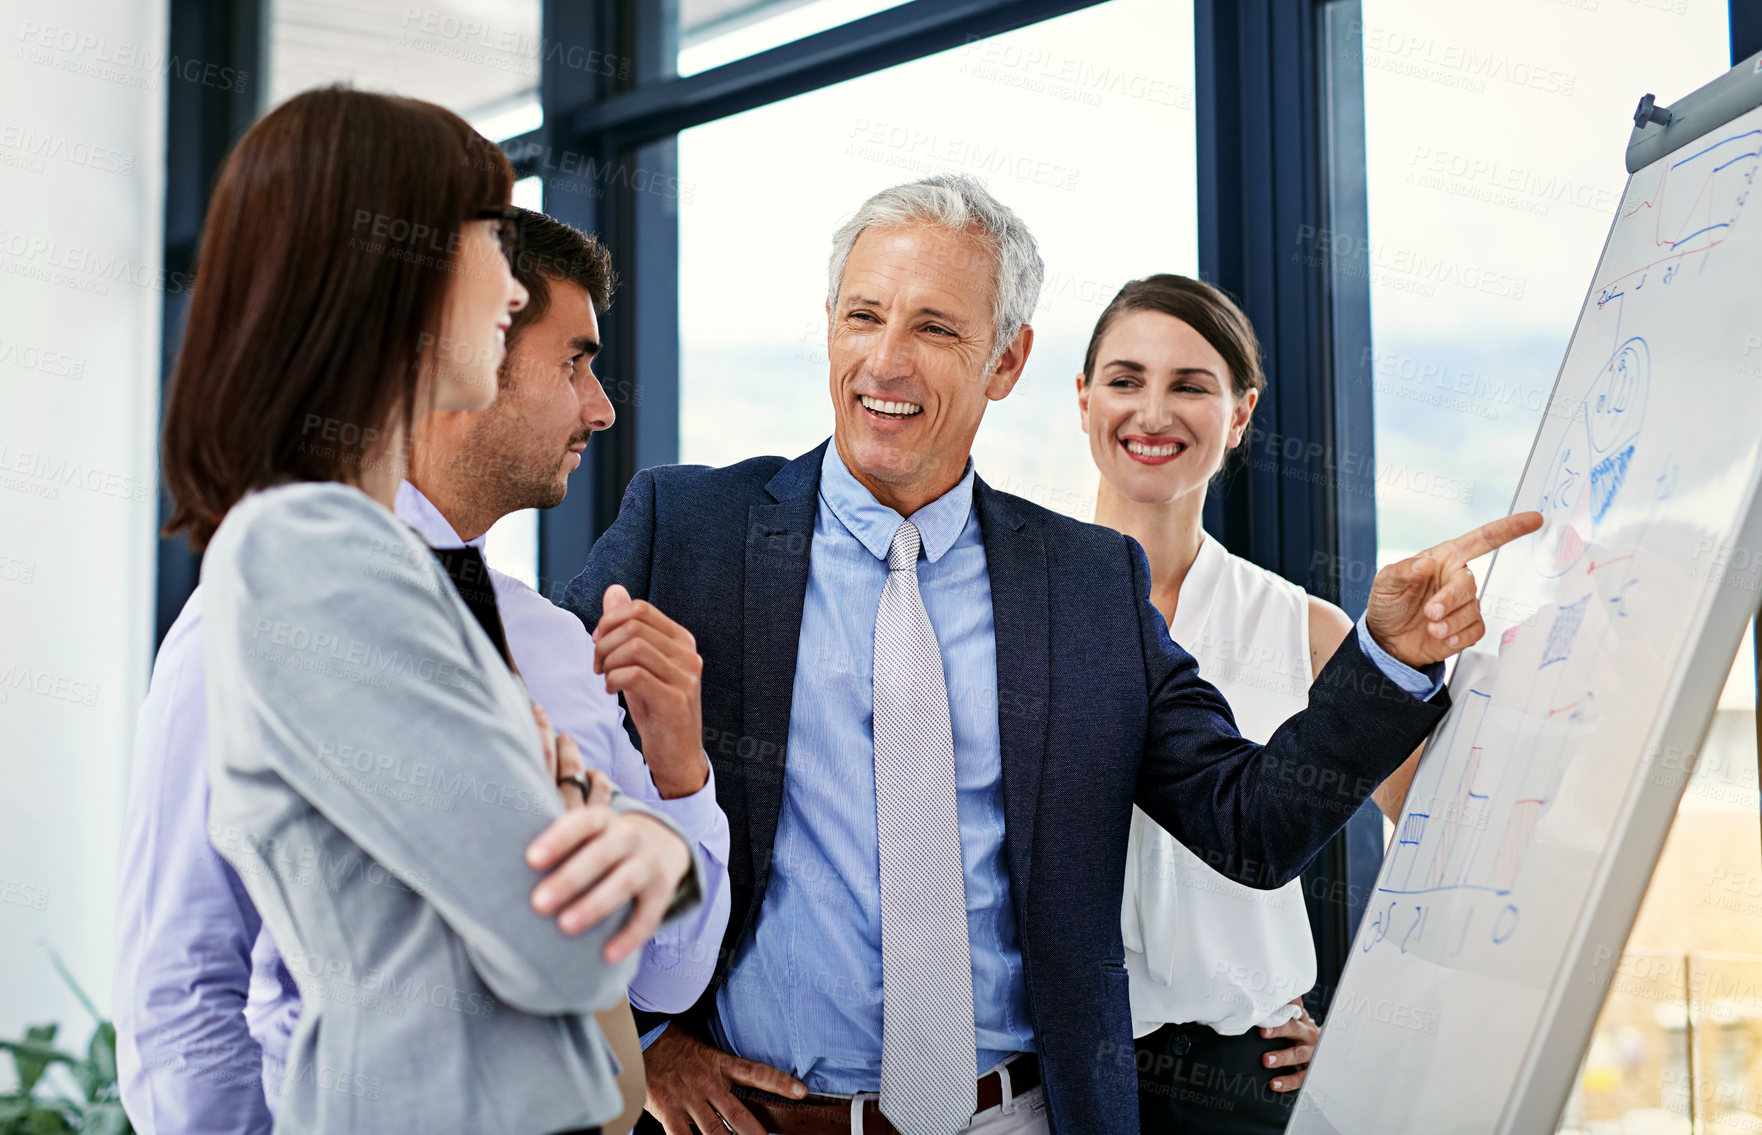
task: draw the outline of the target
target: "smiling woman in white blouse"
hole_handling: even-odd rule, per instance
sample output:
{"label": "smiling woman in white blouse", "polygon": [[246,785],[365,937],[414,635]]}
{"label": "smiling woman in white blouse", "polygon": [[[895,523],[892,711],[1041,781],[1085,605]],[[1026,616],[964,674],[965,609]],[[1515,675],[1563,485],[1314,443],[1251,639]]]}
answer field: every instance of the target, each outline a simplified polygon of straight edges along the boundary
{"label": "smiling woman in white blouse", "polygon": [[[1095,520],[1137,539],[1149,559],[1152,603],[1165,616],[1174,640],[1195,657],[1202,675],[1226,696],[1243,736],[1263,742],[1289,717],[1306,707],[1308,685],[1354,626],[1339,608],[1226,550],[1200,526],[1207,488],[1245,437],[1265,384],[1256,337],[1245,314],[1220,290],[1197,280],[1166,273],[1127,283],[1098,319],[1076,387],[1081,421],[1101,475]],[[1300,1002],[1316,981],[1316,964],[1300,879],[1272,891],[1250,889],[1222,877],[1135,807],[1130,835],[1122,924],[1138,1058],[1141,1128],[1148,1133],[1283,1132],[1319,1031]],[[1376,793],[1379,805],[1397,812],[1413,767],[1412,759]]]}

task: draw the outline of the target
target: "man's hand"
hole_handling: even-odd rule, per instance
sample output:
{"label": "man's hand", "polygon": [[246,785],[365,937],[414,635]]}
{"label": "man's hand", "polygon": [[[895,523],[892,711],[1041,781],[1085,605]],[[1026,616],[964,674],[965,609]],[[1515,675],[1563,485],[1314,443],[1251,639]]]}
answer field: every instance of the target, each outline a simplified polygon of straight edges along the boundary
{"label": "man's hand", "polygon": [[693,1135],[693,1124],[697,1132],[723,1132],[725,1127],[741,1135],[767,1135],[766,1130],[733,1094],[733,1085],[739,1083],[788,1098],[801,1098],[807,1094],[806,1086],[788,1074],[770,1066],[726,1054],[690,1034],[676,1021],[645,1051],[644,1060],[647,1071],[645,1110],[659,1121],[667,1135]]}
{"label": "man's hand", "polygon": [[607,691],[623,694],[643,743],[643,754],[661,797],[671,799],[695,793],[706,784],[710,768],[702,747],[703,732],[700,687],[702,664],[692,634],[647,601],[633,601],[624,586],[613,584],[605,592],[602,617],[594,634],[594,672],[605,675]]}
{"label": "man's hand", "polygon": [[1320,1029],[1302,1006],[1301,997],[1290,1002],[1300,1008],[1299,1016],[1279,1026],[1259,1029],[1260,1035],[1266,1039],[1286,1037],[1294,1039],[1295,1044],[1268,1052],[1263,1058],[1263,1063],[1270,1068],[1286,1067],[1296,1069],[1293,1074],[1276,1076],[1271,1082],[1272,1090],[1283,1093],[1297,1091],[1304,1082]]}
{"label": "man's hand", "polygon": [[1366,611],[1366,627],[1374,641],[1397,660],[1416,668],[1439,662],[1479,641],[1485,630],[1476,593],[1476,581],[1467,563],[1509,542],[1538,530],[1544,524],[1540,513],[1532,511],[1508,516],[1380,570],[1374,579]]}
{"label": "man's hand", "polygon": [[619,963],[651,939],[692,863],[691,850],[677,833],[652,817],[638,813],[616,813],[602,803],[571,808],[529,844],[526,855],[530,867],[548,873],[531,894],[532,907],[542,915],[555,915],[561,932],[574,936],[607,917],[630,900],[635,904],[627,922],[606,944],[602,955],[609,964]]}

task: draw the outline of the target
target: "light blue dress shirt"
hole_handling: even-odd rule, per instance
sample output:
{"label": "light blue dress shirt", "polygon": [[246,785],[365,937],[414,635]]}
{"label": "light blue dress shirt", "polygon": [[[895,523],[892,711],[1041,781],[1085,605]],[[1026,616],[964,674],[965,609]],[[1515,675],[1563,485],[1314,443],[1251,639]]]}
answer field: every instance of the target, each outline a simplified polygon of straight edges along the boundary
{"label": "light blue dress shirt", "polygon": [[[878,1091],[882,1046],[881,924],[872,722],[873,635],[891,541],[902,517],[863,488],[828,445],[823,465],[792,699],[784,795],[766,893],[755,927],[718,995],[719,1040],[737,1054],[792,1072],[814,1091],[848,1093]],[[994,625],[987,562],[973,499],[971,464],[959,484],[911,517],[922,537],[920,590],[941,650],[950,701],[976,1021],[975,1076],[1011,1054],[1034,1049],[1016,920],[1005,861]]]}
{"label": "light blue dress shirt", "polygon": [[[882,1050],[882,980],[880,894],[873,754],[873,635],[891,540],[902,518],[856,481],[830,444],[825,450],[792,696],[784,793],[764,900],[751,937],[743,944],[717,997],[712,1039],[732,1053],[791,1072],[815,1092],[847,1094],[878,1091]],[[994,622],[987,561],[974,500],[971,462],[957,486],[910,517],[921,533],[920,591],[941,651],[950,703],[973,978],[976,1076],[1016,1052],[1035,1049],[1005,858]],[[1357,632],[1367,653],[1386,675],[1416,696],[1429,697],[1441,686],[1441,666],[1424,675],[1392,658],[1372,642],[1361,621]]]}

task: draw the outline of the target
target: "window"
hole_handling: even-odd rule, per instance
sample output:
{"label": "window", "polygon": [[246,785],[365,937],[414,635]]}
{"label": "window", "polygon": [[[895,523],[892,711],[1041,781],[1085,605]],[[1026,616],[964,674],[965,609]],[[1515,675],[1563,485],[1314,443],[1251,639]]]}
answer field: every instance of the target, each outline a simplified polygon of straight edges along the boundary
{"label": "window", "polygon": [[[1665,105],[1729,67],[1729,10],[1724,0],[1684,0],[1675,4],[1505,1],[1454,9],[1365,0],[1363,14],[1372,315],[1379,562],[1390,562],[1502,512],[1509,505],[1626,181],[1623,155],[1639,94],[1651,89]],[[1724,1081],[1720,1059],[1701,1061],[1691,1077],[1689,1024],[1714,1008],[1689,999],[1690,974],[1704,952],[1758,953],[1755,922],[1720,889],[1731,882],[1760,887],[1753,649],[1746,640],[1730,679],[1595,1030],[1562,1130],[1688,1132],[1690,1109],[1741,1089]]]}
{"label": "window", "polygon": [[543,122],[537,92],[542,43],[539,0],[482,5],[463,2],[408,4],[399,0],[267,0],[269,108],[310,87],[346,81],[363,89],[389,91],[438,103],[456,111],[484,135],[497,141],[534,129]]}
{"label": "window", "polygon": [[1162,270],[1194,274],[1197,256],[1191,5],[1158,0],[1114,1],[685,131],[680,136],[680,460],[722,465],[764,452],[795,457],[833,432],[827,380],[825,300],[831,234],[873,191],[934,172],[971,172],[1025,219],[1039,241],[1047,269],[1029,364],[1015,392],[990,408],[973,450],[976,468],[993,486],[1082,519],[1092,518],[1097,479],[1077,418],[1074,385],[1093,322],[1126,280]]}
{"label": "window", "polygon": [[906,0],[682,0],[679,13],[677,75],[687,76],[725,64],[895,6]]}
{"label": "window", "polygon": [[1392,0],[1364,0],[1363,19],[1376,448],[1379,562],[1391,562],[1496,514],[1510,502],[1625,183],[1624,151],[1639,93],[1651,89],[1666,104],[1730,66],[1726,0],[1683,0],[1673,5],[1499,0],[1469,7],[1437,7]]}
{"label": "window", "polygon": [[[302,91],[328,83],[347,82],[362,89],[389,91],[438,103],[458,113],[489,139],[499,142],[542,125],[538,80],[542,44],[539,0],[524,0],[480,11],[463,5],[412,5],[379,0],[347,4],[317,0],[269,0],[269,108]],[[491,566],[531,585],[538,577],[538,524],[536,511],[527,510],[501,518],[486,535],[485,558]],[[512,202],[524,208],[543,209],[543,179],[531,176],[516,183]]]}

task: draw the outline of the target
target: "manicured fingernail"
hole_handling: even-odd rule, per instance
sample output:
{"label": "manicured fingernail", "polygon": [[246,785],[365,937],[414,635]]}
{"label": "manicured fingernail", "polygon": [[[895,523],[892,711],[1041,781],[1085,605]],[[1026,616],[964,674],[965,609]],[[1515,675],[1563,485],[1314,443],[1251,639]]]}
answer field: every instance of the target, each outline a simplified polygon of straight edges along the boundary
{"label": "manicured fingernail", "polygon": [[1282,1089],[1282,1081],[1278,1080],[1274,1080],[1271,1085],[1273,1089],[1278,1090]]}
{"label": "manicured fingernail", "polygon": [[1460,640],[1460,635],[1452,635],[1448,640],[1448,644],[1452,646],[1458,645]]}
{"label": "manicured fingernail", "polygon": [[560,920],[560,925],[564,933],[569,934],[577,933],[583,928],[584,918],[579,912],[571,911],[564,914]]}

